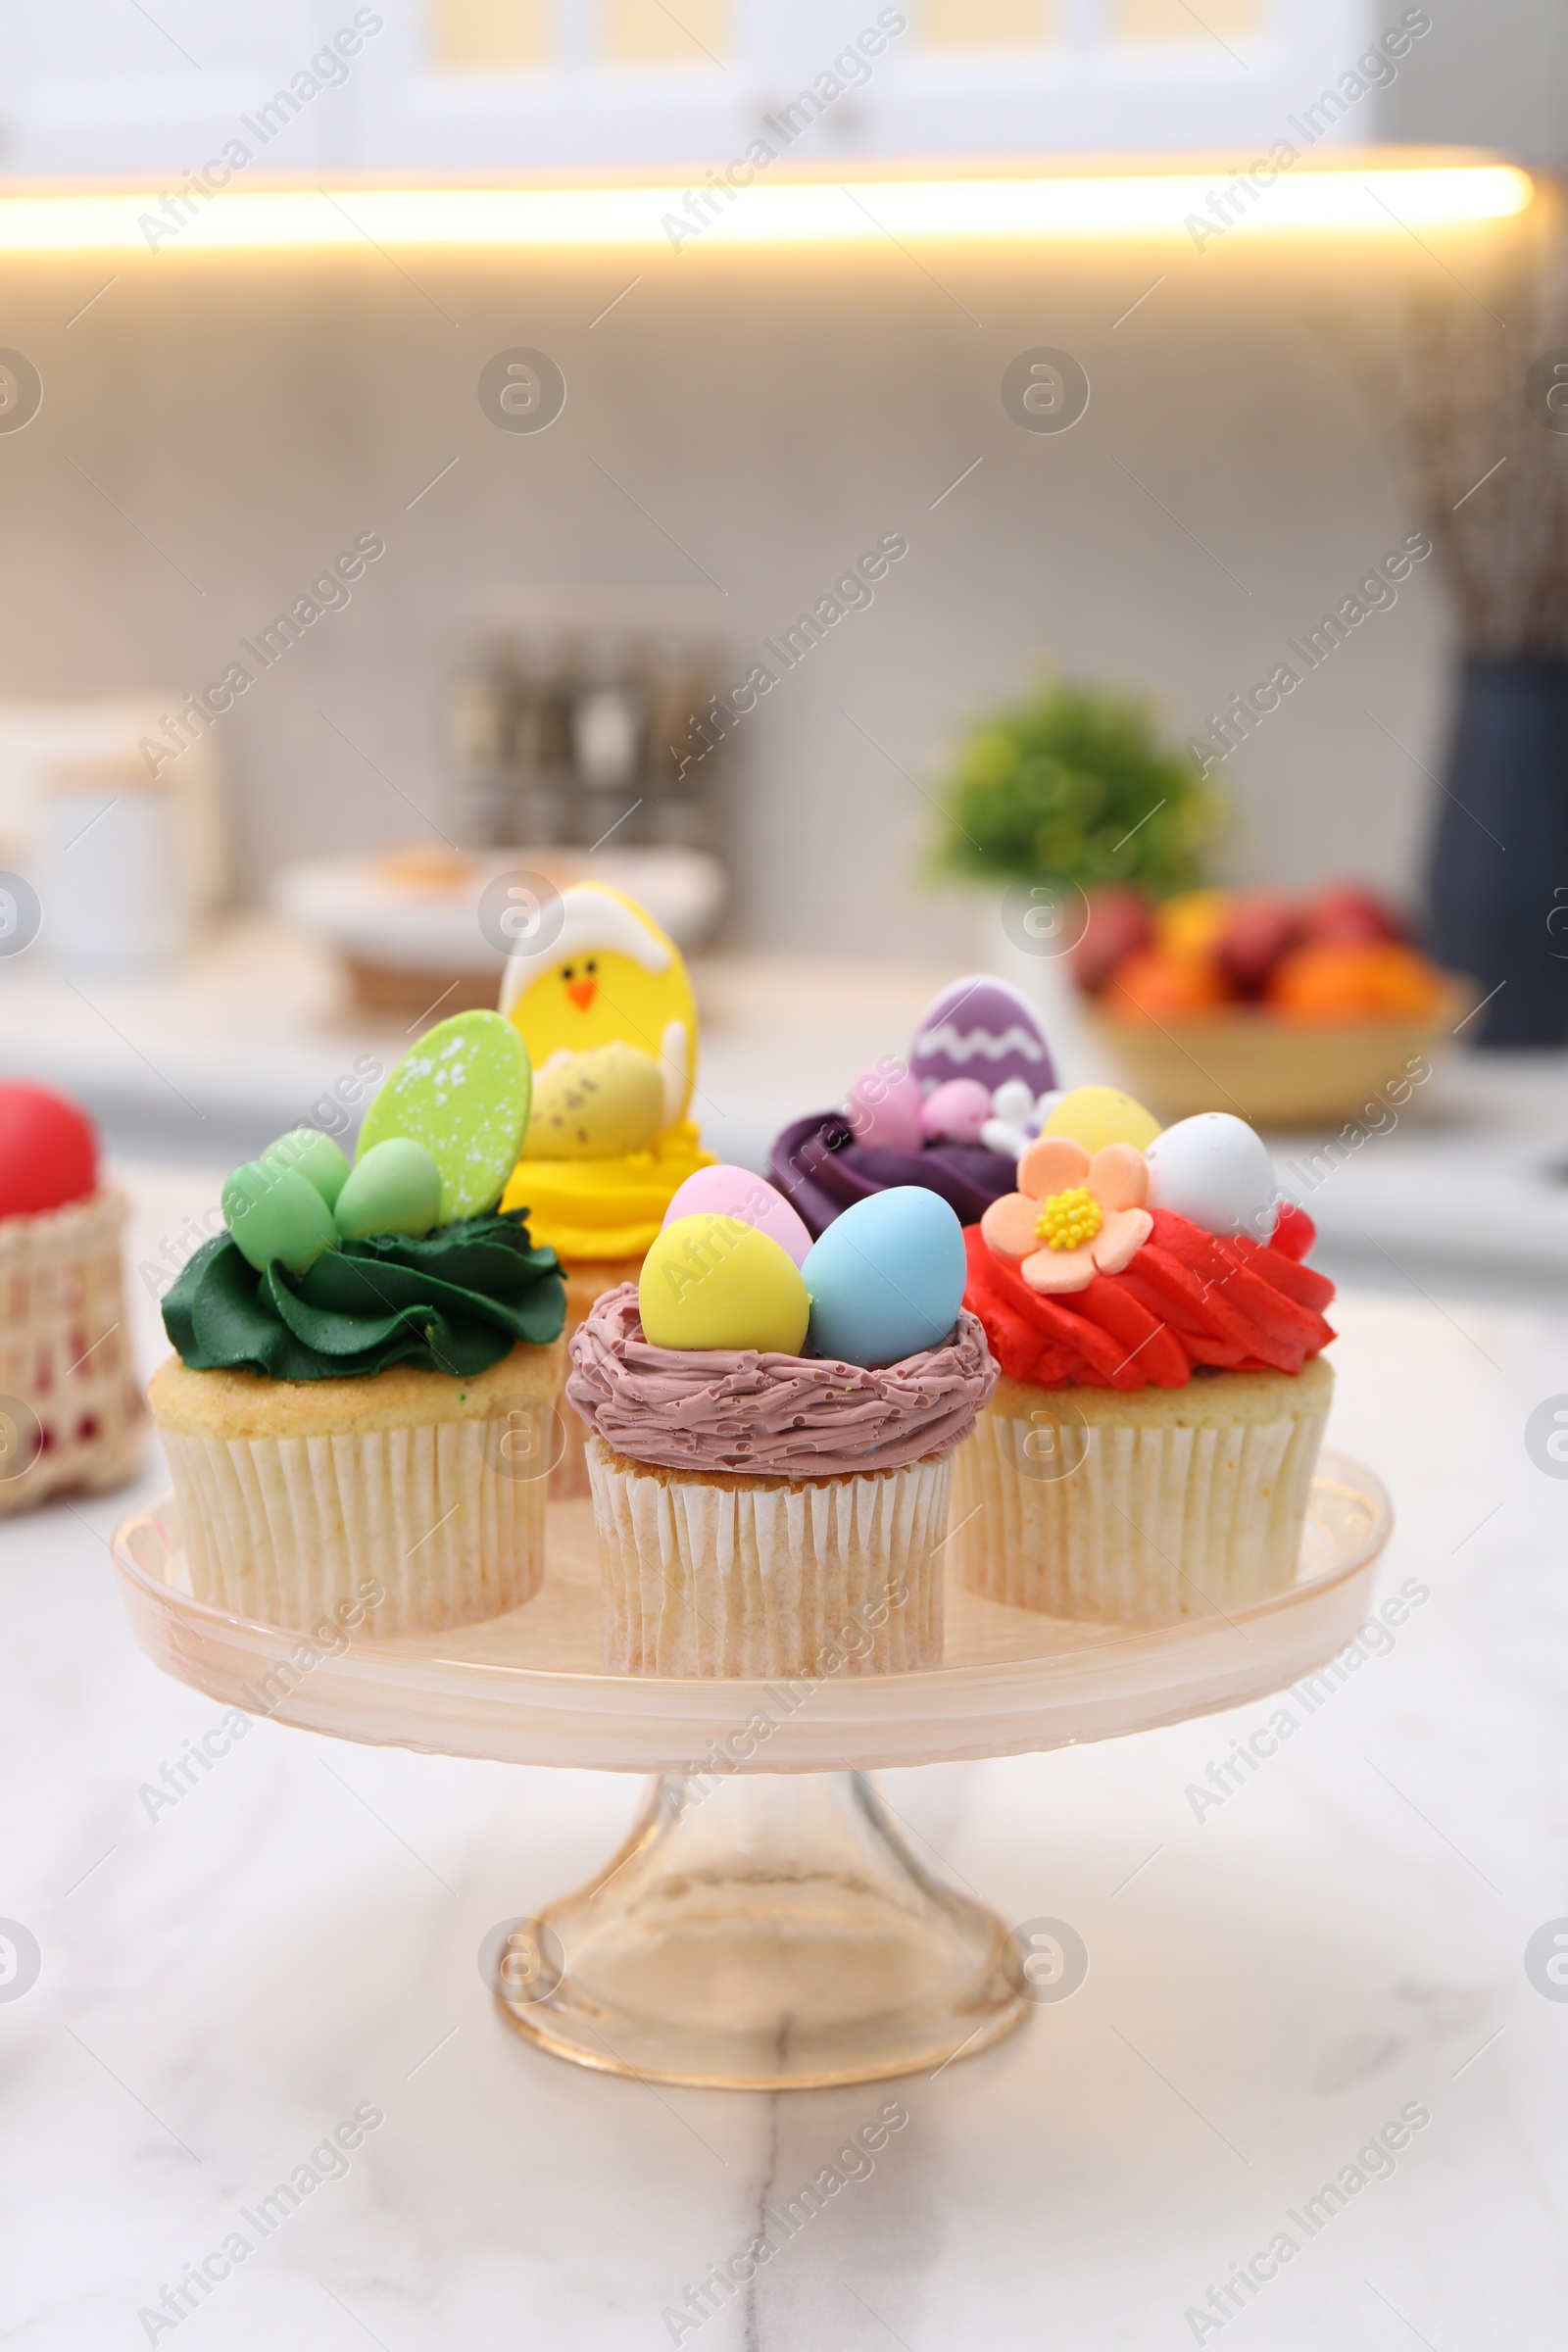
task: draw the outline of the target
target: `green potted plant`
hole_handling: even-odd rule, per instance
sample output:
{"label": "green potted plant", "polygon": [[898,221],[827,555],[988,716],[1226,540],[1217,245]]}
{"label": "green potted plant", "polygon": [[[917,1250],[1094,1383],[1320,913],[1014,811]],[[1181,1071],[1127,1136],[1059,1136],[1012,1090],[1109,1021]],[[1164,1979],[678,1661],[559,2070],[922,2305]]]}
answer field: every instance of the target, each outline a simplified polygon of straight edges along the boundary
{"label": "green potted plant", "polygon": [[1194,887],[1202,879],[1201,855],[1218,830],[1222,805],[1188,753],[1161,744],[1147,703],[1140,697],[1054,679],[1023,697],[986,712],[962,744],[940,795],[944,823],[935,854],[938,870],[949,875],[1007,882],[1048,878],[1088,888],[1112,881],[1139,883],[1156,898]]}
{"label": "green potted plant", "polygon": [[1114,883],[1133,883],[1156,898],[1191,889],[1203,879],[1203,853],[1220,829],[1224,805],[1189,753],[1162,742],[1146,699],[1104,687],[1048,677],[1020,698],[987,710],[963,739],[937,795],[942,820],[932,858],[937,875],[989,885],[996,911],[983,956],[1039,1003],[1058,1066],[1069,1084],[1107,1074],[1079,1008],[1065,960],[1087,914],[1084,893]]}

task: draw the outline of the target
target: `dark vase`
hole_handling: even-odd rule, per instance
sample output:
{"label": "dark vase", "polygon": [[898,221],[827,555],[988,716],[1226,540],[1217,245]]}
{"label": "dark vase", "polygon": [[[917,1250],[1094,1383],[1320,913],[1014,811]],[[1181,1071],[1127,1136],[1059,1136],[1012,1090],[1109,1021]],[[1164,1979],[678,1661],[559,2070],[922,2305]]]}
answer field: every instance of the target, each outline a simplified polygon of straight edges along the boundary
{"label": "dark vase", "polygon": [[1561,1047],[1568,1038],[1568,662],[1476,658],[1465,662],[1431,864],[1432,951],[1444,967],[1472,974],[1492,1001],[1464,1035],[1487,1048]]}

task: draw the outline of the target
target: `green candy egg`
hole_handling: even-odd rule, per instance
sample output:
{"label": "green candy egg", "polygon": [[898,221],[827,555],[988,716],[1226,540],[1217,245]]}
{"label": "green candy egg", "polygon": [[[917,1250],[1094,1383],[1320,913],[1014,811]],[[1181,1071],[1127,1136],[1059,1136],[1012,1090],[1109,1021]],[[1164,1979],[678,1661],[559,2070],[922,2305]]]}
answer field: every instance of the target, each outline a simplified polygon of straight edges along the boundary
{"label": "green candy egg", "polygon": [[296,1274],[304,1272],[327,1248],[336,1246],[338,1235],[330,1210],[316,1188],[298,1171],[265,1159],[244,1164],[229,1176],[221,1193],[221,1206],[233,1240],[248,1262],[260,1272],[276,1259]]}
{"label": "green candy egg", "polygon": [[316,1189],[329,1209],[334,1207],[351,1166],[340,1146],[330,1137],[312,1128],[296,1128],[270,1145],[262,1154],[263,1161],[294,1169]]}
{"label": "green candy egg", "polygon": [[369,1106],[360,1134],[356,1158],[362,1163],[372,1150],[390,1140],[407,1139],[422,1145],[435,1161],[441,1176],[440,1222],[485,1213],[497,1205],[519,1156],[531,1102],[531,1067],[524,1043],[513,1023],[493,1011],[475,1010],[451,1017],[432,1028],[393,1068]]}
{"label": "green candy egg", "polygon": [[650,1149],[667,1120],[661,1068],[652,1055],[624,1041],[616,1040],[563,1058],[540,1071],[534,1084],[532,1112],[523,1148],[524,1157],[551,1160],[607,1158]]}
{"label": "green candy egg", "polygon": [[359,1240],[374,1234],[425,1235],[439,1221],[443,1190],[442,1172],[431,1152],[411,1138],[391,1138],[363,1152],[343,1184],[334,1211],[337,1232],[345,1240]]}

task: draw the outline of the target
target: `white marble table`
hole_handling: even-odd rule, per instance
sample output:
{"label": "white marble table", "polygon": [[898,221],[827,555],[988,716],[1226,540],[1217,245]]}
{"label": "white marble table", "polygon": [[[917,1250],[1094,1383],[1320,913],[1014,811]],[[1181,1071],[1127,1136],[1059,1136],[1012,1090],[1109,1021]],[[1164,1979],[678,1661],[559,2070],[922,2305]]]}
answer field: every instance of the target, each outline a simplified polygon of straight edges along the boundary
{"label": "white marble table", "polygon": [[[889,1797],[939,1865],[1015,1920],[1065,1918],[1089,1943],[1088,1982],[1002,2048],[923,2081],[771,2098],[671,2090],[580,2073],[530,2049],[497,2021],[475,1961],[486,1929],[569,1886],[608,1853],[640,1793],[626,1781],[352,1748],[261,1722],[170,1804],[148,1799],[218,1720],[212,1703],[158,1675],[130,1646],[103,1540],[127,1505],[162,1482],[156,1462],[127,1494],[0,1526],[0,1909],[37,1936],[41,1974],[0,2016],[0,2334],[11,2352],[92,2352],[152,2341],[236,2352],[620,2347],[698,2342],[706,2352],[1050,2345],[1142,2352],[1163,2345],[1542,2347],[1564,2341],[1568,2010],[1526,1980],[1526,1939],[1568,1906],[1568,1825],[1560,1770],[1568,1703],[1568,1491],[1526,1457],[1527,1413],[1568,1384],[1568,1320],[1407,1295],[1345,1298],[1333,1440],[1385,1477],[1400,1518],[1381,1589],[1424,1592],[1396,1636],[1316,1699],[1286,1698],[1297,1729],[1218,1802],[1196,1803],[1282,1701],[1126,1741],[1033,1758],[888,1775]],[[822,2207],[699,2327],[702,2282],[819,2175]],[[141,1175],[138,1256],[213,1197],[211,1177]],[[907,2120],[872,2158],[837,2156],[893,2100]],[[205,2259],[210,2282],[176,2324],[160,2300]],[[1207,2297],[1258,2256],[1251,2299]],[[143,1361],[158,1345],[152,1301],[136,1292]],[[1402,2147],[1345,2173],[1388,2126]]]}

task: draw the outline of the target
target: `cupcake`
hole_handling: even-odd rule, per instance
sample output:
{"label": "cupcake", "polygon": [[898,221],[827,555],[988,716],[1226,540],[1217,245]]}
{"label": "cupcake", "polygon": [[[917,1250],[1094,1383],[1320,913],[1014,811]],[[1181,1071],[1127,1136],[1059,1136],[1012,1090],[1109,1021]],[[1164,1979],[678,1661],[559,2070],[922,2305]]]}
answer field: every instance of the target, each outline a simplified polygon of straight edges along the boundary
{"label": "cupcake", "polygon": [[846,1212],[825,1237],[796,1255],[772,1232],[790,1233],[788,1206],[754,1177],[730,1203],[672,1216],[648,1253],[640,1281],[602,1296],[572,1340],[568,1399],[584,1421],[601,1569],[605,1664],[617,1673],[686,1677],[765,1677],[907,1671],[941,1662],[942,1595],[952,1465],[996,1379],[979,1323],[960,1306],[965,1272],[961,1228],[944,1201],[918,1187],[889,1190]]}
{"label": "cupcake", "polygon": [[1279,1199],[1263,1143],[1239,1117],[1203,1113],[1160,1132],[1152,1116],[1113,1089],[1094,1087],[1063,1096],[1018,1162],[1017,1185],[967,1233],[966,1304],[980,1320],[1003,1376],[956,1468],[954,1555],[959,1580],[987,1597],[1057,1616],[1152,1625],[1233,1610],[1285,1590],[1295,1581],[1310,1482],[1331,1399],[1332,1377],[1320,1351],[1335,1335],[1322,1317],[1334,1286],[1302,1262],[1315,1235],[1309,1218]]}
{"label": "cupcake", "polygon": [[229,1178],[221,1199],[227,1227],[191,1259],[163,1301],[165,1326],[176,1353],[155,1374],[149,1396],[172,1477],[194,1595],[251,1620],[309,1630],[374,1593],[365,1621],[378,1637],[437,1629],[505,1613],[531,1598],[543,1576],[546,1475],[563,1353],[564,1289],[554,1252],[532,1242],[522,1206],[496,1213],[529,1114],[529,1062],[514,1028],[491,1011],[442,1021],[392,1071],[367,1113],[353,1168],[328,1136],[297,1129]]}
{"label": "cupcake", "polygon": [[131,1474],[142,1452],[147,1421],[128,1344],[122,1282],[122,1236],[128,1208],[121,1193],[101,1184],[95,1129],[76,1105],[45,1087],[15,1081],[0,1086],[0,1516],[64,1491],[108,1489]]}
{"label": "cupcake", "polygon": [[[636,1279],[676,1191],[689,1176],[711,1162],[688,1114],[695,1075],[698,1021],[689,978],[675,944],[636,902],[609,886],[582,883],[563,891],[548,945],[521,950],[509,959],[499,1007],[520,1032],[537,1074],[532,1110],[520,1159],[502,1205],[527,1200],[534,1239],[556,1251],[565,1279],[567,1340],[603,1294]],[[550,1493],[557,1500],[589,1493],[580,1424],[567,1412],[557,1435],[562,1451],[551,1473]]]}
{"label": "cupcake", "polygon": [[841,1108],[796,1119],[774,1140],[769,1175],[814,1235],[820,1235],[844,1209],[892,1187],[920,1186],[947,1200],[964,1226],[978,1221],[990,1202],[1014,1189],[1016,1158],[1055,1098],[1054,1064],[1036,1015],[1025,998],[1009,984],[985,975],[970,975],[943,991],[923,1015],[906,1060],[889,1056],[858,1077]]}

